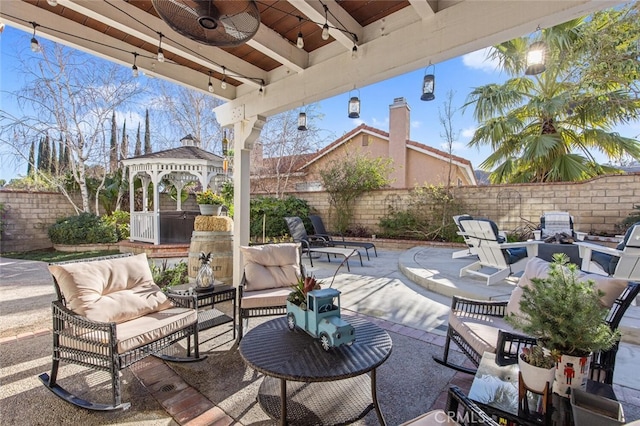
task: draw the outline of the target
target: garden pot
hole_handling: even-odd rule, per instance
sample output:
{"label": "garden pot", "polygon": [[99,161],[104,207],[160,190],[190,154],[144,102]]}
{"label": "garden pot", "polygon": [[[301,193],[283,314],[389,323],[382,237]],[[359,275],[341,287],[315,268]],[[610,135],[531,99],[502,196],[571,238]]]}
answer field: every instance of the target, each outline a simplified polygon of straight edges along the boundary
{"label": "garden pot", "polygon": [[550,369],[534,366],[523,360],[518,355],[518,364],[520,372],[526,388],[536,393],[542,394],[544,392],[546,384],[549,383],[549,389],[551,389],[551,385],[553,384],[556,370],[555,366],[551,367]]}
{"label": "garden pot", "polygon": [[586,390],[586,385],[589,374],[591,359],[591,355],[579,357],[562,354],[557,364],[555,375],[555,379],[553,387],[553,391],[558,394],[565,397],[569,396],[569,389],[577,388],[582,390]]}
{"label": "garden pot", "polygon": [[222,208],[222,205],[210,204],[199,204],[200,211],[202,215],[215,216],[219,216],[221,212]]}

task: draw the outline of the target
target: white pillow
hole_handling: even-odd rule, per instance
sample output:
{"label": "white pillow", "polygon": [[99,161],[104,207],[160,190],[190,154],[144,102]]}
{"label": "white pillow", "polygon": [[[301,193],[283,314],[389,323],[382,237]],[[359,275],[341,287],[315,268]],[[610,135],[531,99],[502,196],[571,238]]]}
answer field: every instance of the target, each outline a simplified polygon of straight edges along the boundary
{"label": "white pillow", "polygon": [[255,246],[241,246],[241,251],[243,255],[245,282],[245,290],[250,291],[261,290],[273,288],[288,287],[295,285],[301,273],[300,268],[300,244],[296,243],[282,243],[280,244],[270,244]]}

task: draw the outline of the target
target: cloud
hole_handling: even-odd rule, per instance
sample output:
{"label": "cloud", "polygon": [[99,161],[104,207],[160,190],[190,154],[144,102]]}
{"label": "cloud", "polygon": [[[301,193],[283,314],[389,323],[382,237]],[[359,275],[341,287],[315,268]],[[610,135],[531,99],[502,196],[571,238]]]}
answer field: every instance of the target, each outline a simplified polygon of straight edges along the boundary
{"label": "cloud", "polygon": [[412,120],[410,126],[411,124],[411,128],[416,128],[416,129],[421,127],[422,126],[422,122],[418,120]]}
{"label": "cloud", "polygon": [[473,136],[476,130],[476,128],[474,127],[470,127],[463,129],[460,134],[462,138],[469,139],[471,139]]}
{"label": "cloud", "polygon": [[388,117],[384,118],[386,119],[380,120],[374,117],[372,120],[372,126],[378,128],[387,128],[389,124],[389,119]]}
{"label": "cloud", "polygon": [[488,47],[483,49],[463,55],[462,60],[464,65],[469,68],[473,69],[477,69],[489,73],[493,73],[497,71],[500,71],[499,62],[498,60],[489,60],[488,55],[493,47]]}
{"label": "cloud", "polygon": [[367,124],[366,123],[363,119],[357,118],[359,119],[352,119],[352,123],[353,122],[355,127],[357,127],[363,124]]}
{"label": "cloud", "polygon": [[[453,142],[451,147],[452,153],[456,154],[466,150],[466,146],[464,143],[460,142]],[[448,152],[449,148],[447,143],[441,143],[439,148],[443,151]]]}

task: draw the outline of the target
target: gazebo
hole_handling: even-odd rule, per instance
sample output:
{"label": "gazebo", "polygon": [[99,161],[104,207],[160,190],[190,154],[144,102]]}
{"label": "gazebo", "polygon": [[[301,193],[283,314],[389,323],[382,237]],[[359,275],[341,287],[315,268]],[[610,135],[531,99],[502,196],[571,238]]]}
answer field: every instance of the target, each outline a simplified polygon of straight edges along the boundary
{"label": "gazebo", "polygon": [[[176,189],[176,193],[180,194],[183,188],[190,182],[199,182],[202,188],[209,188],[212,182],[217,185],[226,177],[224,167],[224,158],[199,148],[200,143],[189,134],[181,139],[182,146],[176,148],[129,158],[121,162],[129,169],[130,237],[131,241],[147,242],[156,245],[161,244],[161,226],[160,189],[163,184],[168,183]],[[142,210],[136,212],[134,184],[136,177],[142,181]],[[149,184],[153,184],[153,210],[149,212]],[[183,212],[181,197],[177,196],[175,212]],[[183,216],[186,217],[186,211]]]}

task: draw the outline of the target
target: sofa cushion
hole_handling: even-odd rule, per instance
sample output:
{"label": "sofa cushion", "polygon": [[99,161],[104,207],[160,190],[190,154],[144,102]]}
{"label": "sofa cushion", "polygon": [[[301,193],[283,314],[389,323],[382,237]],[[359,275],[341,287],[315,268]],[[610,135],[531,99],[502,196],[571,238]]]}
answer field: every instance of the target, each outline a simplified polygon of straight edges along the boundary
{"label": "sofa cushion", "polygon": [[240,302],[241,308],[245,309],[267,307],[274,307],[285,306],[288,295],[291,293],[291,289],[287,287],[258,290],[247,292],[243,292],[243,296]]}
{"label": "sofa cushion", "polygon": [[[549,269],[550,263],[539,258],[535,257],[527,262],[524,272],[518,282],[517,286],[512,292],[508,303],[506,307],[506,315],[514,314],[519,316],[520,310],[520,301],[523,295],[523,288],[527,287],[531,285],[531,278],[547,278]],[[602,290],[604,294],[600,299],[603,305],[608,308],[612,307],[616,299],[620,296],[627,286],[627,281],[608,277],[596,274],[592,274],[582,271],[578,271],[578,278],[580,281],[587,280],[594,280],[596,289]]]}
{"label": "sofa cushion", "polygon": [[[121,354],[158,340],[186,327],[197,321],[197,311],[193,309],[173,307],[124,322],[116,325],[117,347],[117,353]],[[79,341],[76,337],[80,336],[88,342],[94,342],[98,345],[93,347],[96,352],[103,353],[105,349],[100,346],[109,345],[107,333],[95,331],[81,334],[76,333],[72,339],[63,334],[59,337],[62,346],[75,348],[86,351],[91,351],[92,347],[83,341]]]}
{"label": "sofa cushion", "polygon": [[256,246],[242,246],[241,249],[243,255],[245,282],[245,291],[252,291],[284,287],[290,287],[296,284],[298,278],[301,274],[300,267],[300,245],[297,243],[282,243],[280,244],[271,244]]}
{"label": "sofa cushion", "polygon": [[173,305],[158,286],[154,283],[146,254],[103,260],[53,265],[49,265],[49,270],[55,278],[66,300],[68,308],[80,315],[94,321],[121,323],[154,312],[169,308]]}

